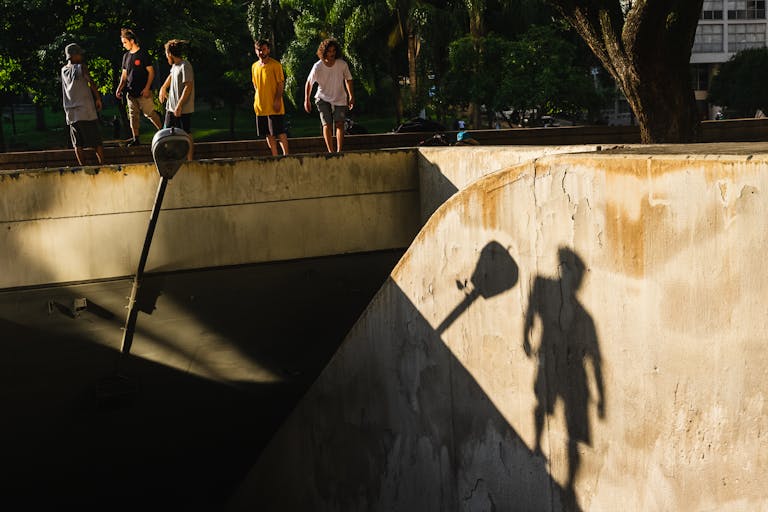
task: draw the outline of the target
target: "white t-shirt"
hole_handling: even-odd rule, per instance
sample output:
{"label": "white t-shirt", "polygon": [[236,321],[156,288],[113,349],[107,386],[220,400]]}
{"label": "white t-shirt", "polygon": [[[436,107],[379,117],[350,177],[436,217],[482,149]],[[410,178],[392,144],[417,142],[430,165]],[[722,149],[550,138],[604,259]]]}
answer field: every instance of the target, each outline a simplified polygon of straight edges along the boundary
{"label": "white t-shirt", "polygon": [[[175,111],[181,98],[182,93],[184,89],[184,83],[194,83],[194,73],[191,65],[187,60],[183,60],[178,64],[173,64],[170,71],[171,79],[168,96],[166,104],[166,110],[171,111]],[[182,107],[182,114],[190,114],[194,112],[195,105],[194,94],[194,89],[192,89],[192,93]]]}
{"label": "white t-shirt", "polygon": [[345,85],[345,81],[353,79],[347,63],[343,59],[336,59],[333,66],[327,66],[322,60],[318,60],[313,66],[307,80],[310,84],[318,83],[318,88],[314,98],[323,100],[333,105],[345,105],[348,103]]}

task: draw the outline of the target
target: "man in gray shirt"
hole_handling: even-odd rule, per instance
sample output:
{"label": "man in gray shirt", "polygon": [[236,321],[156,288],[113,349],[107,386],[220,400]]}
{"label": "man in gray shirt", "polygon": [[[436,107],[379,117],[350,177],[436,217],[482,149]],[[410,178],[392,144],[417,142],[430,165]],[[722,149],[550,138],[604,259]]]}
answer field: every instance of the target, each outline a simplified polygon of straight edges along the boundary
{"label": "man in gray shirt", "polygon": [[101,98],[97,88],[90,76],[86,65],[83,61],[84,50],[74,42],[65,47],[65,54],[68,62],[61,70],[61,78],[64,110],[77,160],[81,166],[84,162],[84,148],[94,148],[99,164],[104,163],[102,137],[97,112],[101,110],[102,106]]}

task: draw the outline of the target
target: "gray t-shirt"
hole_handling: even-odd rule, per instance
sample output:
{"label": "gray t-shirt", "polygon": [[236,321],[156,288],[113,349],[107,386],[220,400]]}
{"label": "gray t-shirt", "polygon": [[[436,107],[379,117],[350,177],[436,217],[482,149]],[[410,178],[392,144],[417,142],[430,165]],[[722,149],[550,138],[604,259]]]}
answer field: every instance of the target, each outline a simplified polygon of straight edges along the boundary
{"label": "gray t-shirt", "polygon": [[89,86],[90,78],[86,67],[81,64],[75,64],[69,63],[61,68],[61,75],[63,102],[66,118],[66,123],[70,125],[78,121],[89,121],[98,119],[95,103],[91,90]]}
{"label": "gray t-shirt", "polygon": [[[191,65],[187,60],[183,60],[178,64],[173,64],[170,71],[171,79],[166,107],[166,111],[174,111],[178,105],[184,86],[185,82],[194,83],[194,73]],[[182,114],[189,114],[194,112],[194,89],[192,89],[191,95],[182,108]]]}

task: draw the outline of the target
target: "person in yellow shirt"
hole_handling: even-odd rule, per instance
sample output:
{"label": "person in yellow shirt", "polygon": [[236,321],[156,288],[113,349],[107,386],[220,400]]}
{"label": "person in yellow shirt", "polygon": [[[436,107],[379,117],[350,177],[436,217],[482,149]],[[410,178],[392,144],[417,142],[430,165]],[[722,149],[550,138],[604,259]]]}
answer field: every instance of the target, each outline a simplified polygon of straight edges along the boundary
{"label": "person in yellow shirt", "polygon": [[287,135],[284,122],[285,112],[283,98],[285,78],[281,64],[276,60],[270,57],[270,44],[267,40],[261,39],[255,42],[255,50],[259,60],[252,65],[252,80],[255,92],[254,97],[254,109],[257,121],[257,135],[265,138],[273,156],[278,156],[277,146],[275,137],[277,137],[284,156],[289,154]]}

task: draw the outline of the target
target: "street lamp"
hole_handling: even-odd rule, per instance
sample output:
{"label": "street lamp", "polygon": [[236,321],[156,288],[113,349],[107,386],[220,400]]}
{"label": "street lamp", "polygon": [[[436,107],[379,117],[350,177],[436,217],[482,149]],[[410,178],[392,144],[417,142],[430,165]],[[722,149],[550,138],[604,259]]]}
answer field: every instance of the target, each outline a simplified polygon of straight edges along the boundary
{"label": "street lamp", "polygon": [[172,179],[186,160],[192,141],[185,131],[177,128],[165,128],[157,131],[153,138],[151,148],[153,157],[160,179],[137,269],[134,279],[128,306],[128,312],[124,328],[120,352],[117,361],[115,374],[101,382],[100,391],[100,400],[105,401],[125,398],[134,394],[138,388],[121,372],[121,365],[124,359],[130,352],[138,314],[137,300],[153,236],[159,215],[168,180]]}

